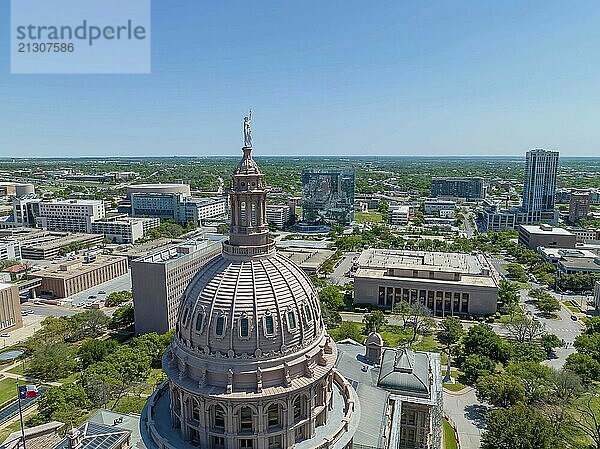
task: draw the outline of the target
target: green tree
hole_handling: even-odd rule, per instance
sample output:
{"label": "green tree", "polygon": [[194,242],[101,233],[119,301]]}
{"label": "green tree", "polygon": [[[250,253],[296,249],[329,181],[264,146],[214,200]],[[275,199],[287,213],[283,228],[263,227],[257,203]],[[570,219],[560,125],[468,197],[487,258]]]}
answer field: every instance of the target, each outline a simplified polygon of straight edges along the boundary
{"label": "green tree", "polygon": [[582,381],[589,384],[593,381],[600,381],[600,364],[598,361],[588,354],[575,353],[569,355],[565,363],[565,368],[574,372],[580,377]]}
{"label": "green tree", "polygon": [[452,345],[457,343],[463,337],[465,333],[463,326],[459,318],[450,316],[444,319],[441,324],[441,329],[437,336],[440,342],[448,348]]}
{"label": "green tree", "polygon": [[106,332],[107,326],[110,320],[106,314],[100,310],[96,309],[91,309],[72,316],[71,319],[75,324],[76,331],[72,335],[73,340],[78,341],[84,338],[96,338],[101,336]]}
{"label": "green tree", "polygon": [[526,361],[510,364],[507,368],[507,373],[520,379],[524,388],[525,394],[530,401],[539,401],[550,389],[553,377],[553,370],[536,362]]}
{"label": "green tree", "polygon": [[34,352],[27,367],[27,373],[31,376],[50,381],[54,381],[69,376],[77,367],[77,363],[75,349],[71,346],[62,342],[51,342],[40,345]]}
{"label": "green tree", "polygon": [[347,339],[351,339],[362,344],[363,336],[361,333],[360,324],[353,322],[347,321],[343,321],[337,329],[336,328],[334,336],[336,341]]}
{"label": "green tree", "polygon": [[575,340],[574,345],[578,352],[583,354],[587,354],[589,355],[598,361],[600,361],[600,333],[586,334],[588,333],[577,336]]}
{"label": "green tree", "polygon": [[108,307],[113,307],[118,306],[126,302],[131,300],[133,297],[132,292],[127,290],[122,290],[124,291],[114,292],[110,293],[107,297],[106,303]]}
{"label": "green tree", "polygon": [[519,378],[510,374],[500,373],[502,374],[494,374],[477,378],[476,391],[477,398],[481,401],[486,401],[492,405],[498,407],[509,407],[526,400],[525,387]]}
{"label": "green tree", "polygon": [[507,280],[501,279],[498,290],[498,300],[501,304],[501,309],[506,313],[513,313],[517,310],[519,302],[519,285],[513,282]]}
{"label": "green tree", "polygon": [[172,331],[164,334],[150,333],[134,338],[131,344],[131,347],[140,351],[151,358],[153,367],[157,368],[161,367],[162,356],[169,344],[173,335]]}
{"label": "green tree", "polygon": [[127,304],[116,309],[111,318],[108,325],[112,329],[123,329],[132,326],[134,323],[134,308],[132,304]]}
{"label": "green tree", "polygon": [[464,374],[464,378],[468,383],[473,384],[481,377],[491,375],[495,370],[495,362],[489,358],[485,356],[477,354],[468,355],[461,364],[461,368]]}
{"label": "green tree", "polygon": [[387,323],[387,319],[382,311],[378,310],[374,310],[373,312],[364,315],[362,322],[364,326],[363,333],[367,335],[371,332],[376,331],[380,331]]}
{"label": "green tree", "polygon": [[323,303],[327,305],[327,307],[333,310],[342,310],[345,304],[343,295],[340,290],[337,286],[328,286],[320,290],[319,295],[319,300]]}
{"label": "green tree", "polygon": [[522,404],[518,404],[506,409],[494,410],[487,415],[486,422],[486,429],[482,436],[481,449],[554,449],[558,447],[550,424],[543,415],[531,407]]}
{"label": "green tree", "polygon": [[104,340],[92,339],[84,342],[79,348],[78,352],[80,363],[83,369],[97,362],[105,360],[108,355],[117,350],[119,344],[114,340],[110,339]]}
{"label": "green tree", "polygon": [[546,352],[547,358],[551,357],[553,353],[555,348],[561,347],[563,344],[561,340],[554,334],[549,334],[547,333],[542,336],[542,346]]}
{"label": "green tree", "polygon": [[510,263],[505,266],[505,268],[508,274],[508,277],[514,280],[521,282],[527,282],[528,278],[527,274],[523,267],[519,264],[515,263]]}
{"label": "green tree", "polygon": [[86,394],[81,385],[75,384],[69,384],[56,387],[52,387],[39,398],[37,402],[39,416],[41,417],[42,422],[48,422],[52,420],[60,421],[66,423],[71,423],[78,422],[83,416],[87,408],[90,404]]}
{"label": "green tree", "polygon": [[546,358],[546,352],[538,345],[534,343],[522,343],[514,341],[510,341],[507,345],[510,360],[518,362],[521,361],[532,361],[538,363],[542,361]]}
{"label": "green tree", "polygon": [[473,354],[485,356],[494,361],[505,363],[508,359],[510,354],[506,344],[492,329],[488,324],[479,324],[470,328],[462,340],[463,354],[467,356]]}

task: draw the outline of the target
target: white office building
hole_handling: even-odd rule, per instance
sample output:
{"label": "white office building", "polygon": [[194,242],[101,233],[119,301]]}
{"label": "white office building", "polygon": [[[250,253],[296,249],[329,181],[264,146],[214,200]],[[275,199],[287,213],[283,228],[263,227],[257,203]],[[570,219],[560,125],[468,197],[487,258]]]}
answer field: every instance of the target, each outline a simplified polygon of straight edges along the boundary
{"label": "white office building", "polygon": [[21,259],[21,249],[19,241],[11,240],[0,240],[0,261],[13,260],[17,260]]}
{"label": "white office building", "polygon": [[390,206],[388,211],[389,223],[393,225],[403,226],[407,225],[409,221],[410,211],[410,206],[406,205],[400,205],[398,206]]}
{"label": "white office building", "polygon": [[95,234],[101,234],[117,243],[134,243],[145,235],[148,230],[160,226],[160,218],[145,218],[123,217],[117,217],[115,218],[107,218],[93,222],[91,226],[91,232]]}
{"label": "white office building", "polygon": [[290,207],[287,205],[280,205],[266,204],[266,214],[267,222],[275,226],[276,228],[281,229],[289,222],[290,218]]}
{"label": "white office building", "polygon": [[59,200],[43,201],[39,203],[39,217],[36,218],[36,227],[40,227],[52,231],[78,232],[91,233],[92,222],[99,220],[105,217],[105,209],[103,201],[97,200],[71,200]]}

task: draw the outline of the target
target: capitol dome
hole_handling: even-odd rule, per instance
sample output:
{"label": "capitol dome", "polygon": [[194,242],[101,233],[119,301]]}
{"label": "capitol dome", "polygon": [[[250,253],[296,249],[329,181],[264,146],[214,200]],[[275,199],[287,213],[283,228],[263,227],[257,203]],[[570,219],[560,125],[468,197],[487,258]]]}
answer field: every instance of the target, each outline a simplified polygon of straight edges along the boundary
{"label": "capitol dome", "polygon": [[320,309],[317,291],[306,274],[290,260],[277,254],[274,243],[270,238],[266,216],[266,197],[268,189],[264,182],[264,175],[252,157],[252,149],[247,144],[243,149],[243,156],[233,175],[233,187],[230,193],[231,223],[229,239],[223,245],[223,252],[208,263],[196,274],[186,289],[181,300],[175,335],[163,358],[163,367],[169,380],[155,392],[144,409],[142,435],[147,446],[153,449],[196,447],[222,449],[256,448],[271,449],[350,448],[360,414],[356,392],[334,368],[337,352],[335,344],[327,334]]}
{"label": "capitol dome", "polygon": [[187,348],[201,352],[203,356],[238,358],[264,358],[276,353],[287,353],[307,346],[324,336],[324,326],[319,307],[317,292],[304,272],[288,259],[279,255],[267,258],[241,261],[231,260],[224,255],[216,258],[198,273],[188,287],[181,302],[178,329],[178,338]]}

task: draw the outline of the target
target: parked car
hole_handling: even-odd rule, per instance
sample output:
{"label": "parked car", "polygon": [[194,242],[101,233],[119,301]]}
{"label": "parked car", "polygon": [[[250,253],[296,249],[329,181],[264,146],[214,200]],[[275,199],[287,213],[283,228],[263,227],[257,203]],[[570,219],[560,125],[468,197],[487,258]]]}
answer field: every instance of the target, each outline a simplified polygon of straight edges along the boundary
{"label": "parked car", "polygon": [[98,297],[94,295],[90,295],[89,297],[88,295],[88,299],[95,299]]}
{"label": "parked car", "polygon": [[578,319],[576,315],[571,315],[571,319],[574,321],[577,321]]}
{"label": "parked car", "polygon": [[98,292],[99,295],[103,295],[106,294],[106,291],[102,290]]}
{"label": "parked car", "polygon": [[1,337],[6,338],[10,337],[10,333],[6,332],[5,333],[1,333],[0,336]]}

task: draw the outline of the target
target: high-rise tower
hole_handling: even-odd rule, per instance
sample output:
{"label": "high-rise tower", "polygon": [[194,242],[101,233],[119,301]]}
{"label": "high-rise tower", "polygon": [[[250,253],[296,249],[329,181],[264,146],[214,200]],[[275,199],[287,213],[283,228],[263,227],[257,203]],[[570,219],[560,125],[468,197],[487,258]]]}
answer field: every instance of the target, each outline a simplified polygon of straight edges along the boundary
{"label": "high-rise tower", "polygon": [[541,220],[541,213],[554,210],[556,189],[559,152],[540,149],[534,149],[526,152],[526,159],[524,183],[523,196],[523,210],[527,215],[527,222],[531,223]]}

